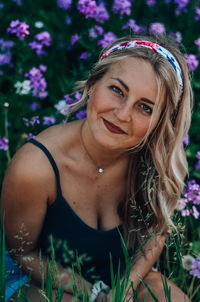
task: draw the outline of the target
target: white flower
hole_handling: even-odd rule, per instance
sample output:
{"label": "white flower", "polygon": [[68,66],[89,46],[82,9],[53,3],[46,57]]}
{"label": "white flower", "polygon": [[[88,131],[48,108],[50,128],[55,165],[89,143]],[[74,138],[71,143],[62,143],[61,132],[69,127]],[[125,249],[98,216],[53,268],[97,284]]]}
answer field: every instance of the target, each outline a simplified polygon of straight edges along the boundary
{"label": "white flower", "polygon": [[22,82],[17,81],[14,85],[14,86],[16,89],[16,94],[23,95],[28,95],[30,92],[31,91],[30,82],[29,80],[25,80]]}
{"label": "white flower", "polygon": [[66,115],[69,109],[69,107],[67,105],[65,100],[61,100],[58,102],[59,103],[53,106],[58,110],[56,111],[60,111],[58,112],[64,115]]}
{"label": "white flower", "polygon": [[35,27],[40,29],[41,28],[42,28],[46,25],[41,21],[36,21],[34,24]]}
{"label": "white flower", "polygon": [[176,210],[181,211],[185,208],[186,204],[186,200],[184,199],[179,199],[176,206]]}
{"label": "white flower", "polygon": [[182,264],[184,269],[189,270],[191,269],[191,266],[195,259],[195,258],[190,255],[186,255],[182,257]]}

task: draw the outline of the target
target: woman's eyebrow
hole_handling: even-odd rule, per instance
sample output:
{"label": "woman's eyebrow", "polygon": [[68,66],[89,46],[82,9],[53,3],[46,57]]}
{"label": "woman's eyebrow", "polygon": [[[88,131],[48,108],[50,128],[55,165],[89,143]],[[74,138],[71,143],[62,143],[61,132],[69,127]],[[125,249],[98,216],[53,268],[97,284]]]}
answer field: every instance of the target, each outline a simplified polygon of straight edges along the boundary
{"label": "woman's eyebrow", "polygon": [[124,87],[127,92],[129,92],[129,88],[121,79],[112,77],[110,78],[118,81],[119,81],[122,86]]}
{"label": "woman's eyebrow", "polygon": [[[120,84],[124,87],[127,92],[129,92],[129,87],[123,82],[124,81],[119,78],[116,78],[112,77],[110,78],[118,81],[119,81]],[[141,98],[142,100],[152,105],[155,105],[155,101],[154,103],[153,101],[146,98]]]}
{"label": "woman's eyebrow", "polygon": [[140,99],[152,105],[156,105],[154,104],[156,103],[146,98],[142,98]]}

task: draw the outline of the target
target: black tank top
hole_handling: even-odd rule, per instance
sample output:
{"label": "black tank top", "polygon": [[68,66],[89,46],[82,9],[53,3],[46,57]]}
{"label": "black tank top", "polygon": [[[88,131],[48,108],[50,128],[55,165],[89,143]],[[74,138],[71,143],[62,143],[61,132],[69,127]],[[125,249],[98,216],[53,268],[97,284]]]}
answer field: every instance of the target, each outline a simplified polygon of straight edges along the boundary
{"label": "black tank top", "polygon": [[48,205],[46,214],[39,240],[39,247],[43,253],[50,256],[52,251],[52,245],[54,249],[56,261],[60,263],[65,267],[73,267],[75,271],[81,272],[82,276],[87,280],[93,283],[96,280],[101,280],[110,286],[111,285],[110,268],[110,258],[112,258],[112,263],[115,275],[117,272],[120,265],[120,274],[123,274],[125,267],[125,261],[121,241],[120,232],[123,237],[123,230],[122,225],[112,229],[104,231],[95,229],[86,224],[73,210],[70,206],[67,201],[62,195],[59,172],[55,161],[50,153],[44,145],[32,138],[29,142],[40,148],[45,153],[49,160],[55,173],[57,184],[57,197],[53,204]]}

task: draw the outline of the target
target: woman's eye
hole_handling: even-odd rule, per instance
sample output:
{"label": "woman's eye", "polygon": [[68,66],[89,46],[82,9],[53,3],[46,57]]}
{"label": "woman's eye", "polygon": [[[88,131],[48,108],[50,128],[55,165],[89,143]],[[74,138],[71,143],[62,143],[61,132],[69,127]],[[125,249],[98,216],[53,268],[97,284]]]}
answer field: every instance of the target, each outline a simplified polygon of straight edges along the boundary
{"label": "woman's eye", "polygon": [[149,113],[147,114],[151,115],[153,110],[152,111],[152,107],[151,109],[148,105],[144,104],[141,104],[140,106],[144,112]]}
{"label": "woman's eye", "polygon": [[121,89],[116,86],[110,86],[110,87],[115,93],[123,96],[123,93]]}

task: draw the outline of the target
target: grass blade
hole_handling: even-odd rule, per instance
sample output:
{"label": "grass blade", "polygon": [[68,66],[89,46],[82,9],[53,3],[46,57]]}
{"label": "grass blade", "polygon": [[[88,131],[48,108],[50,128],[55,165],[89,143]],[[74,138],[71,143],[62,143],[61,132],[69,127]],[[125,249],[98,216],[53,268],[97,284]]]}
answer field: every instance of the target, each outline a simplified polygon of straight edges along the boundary
{"label": "grass blade", "polygon": [[148,290],[155,302],[159,302],[158,298],[157,298],[149,286],[142,278],[138,276],[140,280],[143,284]]}

